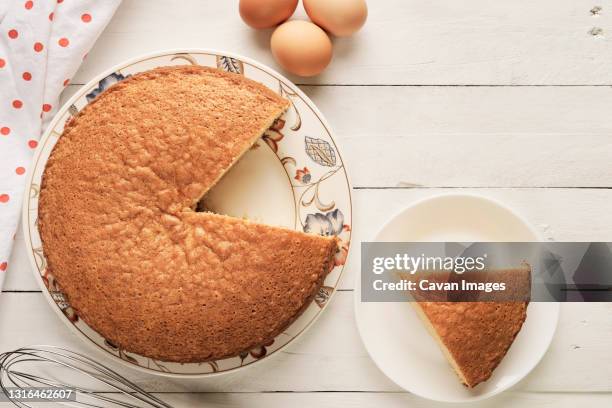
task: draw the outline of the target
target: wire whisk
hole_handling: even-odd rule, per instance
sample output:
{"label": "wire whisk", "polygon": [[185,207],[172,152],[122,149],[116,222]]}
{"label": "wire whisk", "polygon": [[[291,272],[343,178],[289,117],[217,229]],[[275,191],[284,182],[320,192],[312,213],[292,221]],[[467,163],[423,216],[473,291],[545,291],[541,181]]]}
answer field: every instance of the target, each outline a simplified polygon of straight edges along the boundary
{"label": "wire whisk", "polygon": [[[65,406],[103,408],[113,407],[134,408],[172,408],[171,406],[143,389],[106,366],[82,354],[59,347],[42,345],[21,348],[8,352],[0,353],[0,392],[4,393],[11,402],[18,407],[34,408],[30,401],[14,397],[22,394],[14,391],[36,388],[41,388],[55,390],[73,389],[76,394],[76,400],[64,400],[55,402]],[[74,379],[72,384],[65,382],[67,378]]]}

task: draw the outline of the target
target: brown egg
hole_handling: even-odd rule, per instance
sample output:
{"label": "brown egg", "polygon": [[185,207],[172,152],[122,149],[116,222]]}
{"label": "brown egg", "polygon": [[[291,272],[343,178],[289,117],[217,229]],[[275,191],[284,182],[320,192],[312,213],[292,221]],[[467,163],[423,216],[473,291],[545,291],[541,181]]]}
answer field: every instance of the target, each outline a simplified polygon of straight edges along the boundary
{"label": "brown egg", "polygon": [[271,28],[281,23],[289,18],[294,12],[297,6],[299,0],[240,0],[239,5],[239,11],[244,22],[253,28],[258,29]]}
{"label": "brown egg", "polygon": [[304,7],[308,15],[313,22],[335,36],[348,36],[359,30],[364,24],[367,18],[367,5],[365,0],[303,0]]}
{"label": "brown egg", "polygon": [[311,76],[316,75],[325,69],[330,62],[332,57],[332,44],[327,34],[318,26],[310,22],[298,20],[293,20],[280,25],[274,32],[271,38],[271,50],[276,60],[283,68],[292,73],[301,76]]}

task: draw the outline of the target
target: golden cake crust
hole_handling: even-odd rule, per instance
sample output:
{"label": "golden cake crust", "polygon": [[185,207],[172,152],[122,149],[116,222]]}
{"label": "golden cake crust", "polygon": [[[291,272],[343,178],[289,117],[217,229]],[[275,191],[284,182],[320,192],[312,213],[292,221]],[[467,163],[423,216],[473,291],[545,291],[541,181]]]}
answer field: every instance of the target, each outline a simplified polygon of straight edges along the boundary
{"label": "golden cake crust", "polygon": [[53,275],[79,317],[119,348],[164,361],[193,362],[225,358],[270,342],[308,306],[332,266],[337,245],[335,238],[317,236],[208,213],[196,213],[193,208],[202,196],[288,107],[288,102],[264,86],[241,76],[199,66],[162,67],[132,76],[106,90],[66,126],[47,163],[40,192],[39,226],[49,272]]}
{"label": "golden cake crust", "polygon": [[499,364],[508,351],[526,318],[527,303],[461,302],[424,302],[419,305],[436,331],[442,342],[456,363],[465,380],[465,385],[471,388],[488,379]]}
{"label": "golden cake crust", "polygon": [[[488,379],[506,354],[520,330],[526,318],[528,301],[502,302],[419,302],[414,303],[422,318],[426,319],[437,340],[465,385],[471,388]],[[492,271],[500,281],[512,282],[511,286],[517,289],[518,299],[524,299],[524,291],[530,287],[531,277],[531,268],[527,266],[521,268]]]}

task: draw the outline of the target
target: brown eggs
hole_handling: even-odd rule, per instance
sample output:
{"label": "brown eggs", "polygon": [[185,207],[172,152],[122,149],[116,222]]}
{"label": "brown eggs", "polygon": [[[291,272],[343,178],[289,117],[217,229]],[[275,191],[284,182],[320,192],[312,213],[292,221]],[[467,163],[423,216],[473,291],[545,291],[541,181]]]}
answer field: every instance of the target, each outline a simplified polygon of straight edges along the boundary
{"label": "brown eggs", "polygon": [[298,0],[240,0],[239,5],[239,11],[242,18],[248,25],[256,29],[271,28],[281,23],[289,18],[294,12],[298,4]]}
{"label": "brown eggs", "polygon": [[332,44],[330,39],[326,33],[318,26],[310,22],[298,20],[293,20],[280,25],[274,32],[271,38],[271,48],[273,55],[276,60],[283,68],[292,73],[303,77],[316,75],[325,69],[330,62],[332,57]]}
{"label": "brown eggs", "polygon": [[286,70],[296,75],[303,76],[314,76],[323,71],[330,64],[332,57],[332,43],[327,33],[337,36],[348,36],[359,30],[364,24],[368,15],[366,0],[303,0],[304,9],[312,22],[299,20],[287,21],[294,13],[298,4],[298,0],[239,0],[239,11],[242,18],[248,25],[256,29],[269,28],[279,25],[273,33],[270,42],[272,54],[278,63]]}
{"label": "brown eggs", "polygon": [[335,36],[348,36],[359,30],[364,24],[367,18],[367,5],[365,0],[303,0],[304,7],[310,19],[316,24]]}

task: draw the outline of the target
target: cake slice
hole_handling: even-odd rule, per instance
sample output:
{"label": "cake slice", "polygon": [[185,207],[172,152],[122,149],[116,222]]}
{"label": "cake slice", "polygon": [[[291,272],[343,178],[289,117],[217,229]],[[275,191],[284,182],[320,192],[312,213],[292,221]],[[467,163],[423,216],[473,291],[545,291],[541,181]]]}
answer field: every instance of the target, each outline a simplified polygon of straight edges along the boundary
{"label": "cake slice", "polygon": [[261,84],[239,75],[199,66],[177,66],[159,68],[132,76],[104,91],[66,126],[47,163],[41,185],[38,220],[49,276],[53,276],[79,318],[120,349],[163,361],[184,362],[203,362],[241,354],[270,343],[309,306],[332,267],[337,245],[336,237],[320,236],[195,210],[198,201],[287,109],[289,102]]}
{"label": "cake slice", "polygon": [[[484,273],[498,277],[498,281],[511,282],[509,289],[515,292],[511,295],[514,300],[501,302],[489,301],[472,302],[460,301],[451,302],[419,301],[429,295],[415,292],[415,301],[412,305],[432,336],[436,341],[463,384],[470,389],[489,379],[495,369],[503,359],[521,328],[526,318],[530,281],[530,267],[526,265],[522,268],[490,271]],[[460,275],[452,274],[452,280]],[[465,294],[473,298],[474,294]],[[441,296],[438,292],[434,297]]]}

